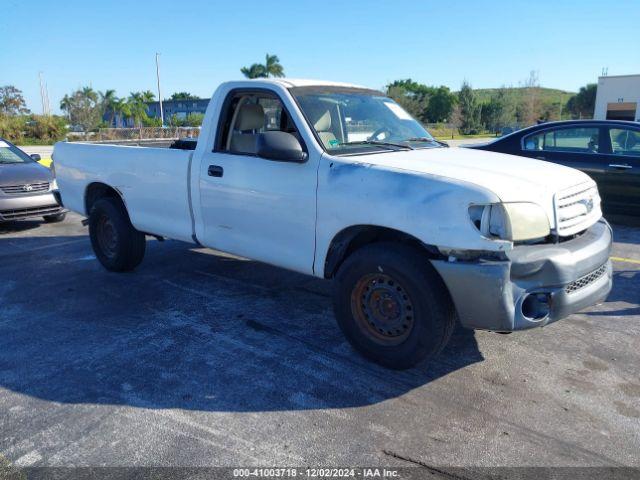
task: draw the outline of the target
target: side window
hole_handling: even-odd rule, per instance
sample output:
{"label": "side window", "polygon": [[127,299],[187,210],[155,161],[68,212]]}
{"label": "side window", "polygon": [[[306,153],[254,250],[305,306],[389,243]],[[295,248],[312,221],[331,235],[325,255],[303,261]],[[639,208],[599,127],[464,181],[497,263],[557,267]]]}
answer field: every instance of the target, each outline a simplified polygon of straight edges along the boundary
{"label": "side window", "polygon": [[613,154],[622,155],[636,156],[640,157],[640,132],[638,131],[627,129],[612,129],[609,130],[611,142],[612,152]]}
{"label": "side window", "polygon": [[225,130],[219,150],[242,154],[256,155],[257,150],[257,141],[259,134],[268,131],[283,131],[297,135],[294,124],[288,119],[286,111],[277,97],[266,94],[238,94],[232,98],[222,123]]}
{"label": "side window", "polygon": [[548,151],[572,153],[585,153],[583,152],[597,153],[599,146],[599,127],[591,127],[589,128],[567,128],[548,131],[526,137],[524,141],[524,149],[531,151]]}

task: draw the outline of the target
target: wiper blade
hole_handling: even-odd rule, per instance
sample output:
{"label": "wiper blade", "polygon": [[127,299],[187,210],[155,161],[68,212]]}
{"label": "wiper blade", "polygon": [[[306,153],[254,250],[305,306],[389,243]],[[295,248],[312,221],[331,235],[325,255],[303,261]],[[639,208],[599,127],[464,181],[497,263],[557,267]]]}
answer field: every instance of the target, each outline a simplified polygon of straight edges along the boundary
{"label": "wiper blade", "polygon": [[401,144],[397,143],[380,141],[370,140],[363,140],[361,141],[356,141],[346,142],[340,143],[341,146],[346,145],[372,145],[379,146],[394,147],[411,150],[415,149],[409,145]]}
{"label": "wiper blade", "polygon": [[413,137],[402,141],[413,142],[425,142],[434,143],[447,147],[450,146],[445,142],[440,141],[433,138],[425,137]]}

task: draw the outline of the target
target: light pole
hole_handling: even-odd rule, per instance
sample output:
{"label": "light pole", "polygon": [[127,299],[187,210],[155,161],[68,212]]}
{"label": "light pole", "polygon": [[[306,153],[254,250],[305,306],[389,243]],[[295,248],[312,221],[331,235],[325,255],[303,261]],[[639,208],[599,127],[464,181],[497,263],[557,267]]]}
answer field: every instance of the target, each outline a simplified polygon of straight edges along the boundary
{"label": "light pole", "polygon": [[162,126],[164,126],[164,121],[163,108],[162,101],[160,84],[159,63],[159,53],[156,53],[156,62],[157,84],[159,104],[159,105],[161,121]]}

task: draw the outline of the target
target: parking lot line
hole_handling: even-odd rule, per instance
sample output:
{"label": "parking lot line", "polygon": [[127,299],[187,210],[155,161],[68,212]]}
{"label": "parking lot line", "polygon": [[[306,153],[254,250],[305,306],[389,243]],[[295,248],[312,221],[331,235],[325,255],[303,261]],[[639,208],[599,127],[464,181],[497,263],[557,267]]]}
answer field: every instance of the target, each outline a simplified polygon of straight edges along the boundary
{"label": "parking lot line", "polygon": [[640,260],[636,260],[627,258],[619,257],[610,257],[610,258],[612,261],[629,263],[635,264],[639,264],[640,266]]}

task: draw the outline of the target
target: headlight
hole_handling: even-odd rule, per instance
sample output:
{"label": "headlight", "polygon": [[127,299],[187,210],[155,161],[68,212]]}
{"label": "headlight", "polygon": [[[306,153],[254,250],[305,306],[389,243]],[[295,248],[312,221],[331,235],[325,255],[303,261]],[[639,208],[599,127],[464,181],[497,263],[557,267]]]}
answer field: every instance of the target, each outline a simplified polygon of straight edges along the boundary
{"label": "headlight", "polygon": [[471,220],[481,233],[488,238],[497,238],[512,241],[520,241],[544,238],[550,234],[550,227],[547,215],[543,209],[538,204],[521,202],[523,203],[502,203],[487,205],[473,205],[468,209]]}

